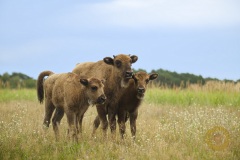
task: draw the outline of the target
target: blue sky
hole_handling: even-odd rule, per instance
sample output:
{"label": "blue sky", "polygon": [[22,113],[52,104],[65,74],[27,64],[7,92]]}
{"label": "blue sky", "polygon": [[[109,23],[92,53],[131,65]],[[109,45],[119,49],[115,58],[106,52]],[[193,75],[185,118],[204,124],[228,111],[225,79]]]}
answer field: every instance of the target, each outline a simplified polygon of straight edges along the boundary
{"label": "blue sky", "polygon": [[7,72],[22,72],[34,78],[43,70],[51,70],[57,73],[68,72],[72,70],[77,63],[89,61],[97,61],[109,56],[115,55],[121,53],[138,55],[139,59],[132,67],[136,69],[140,68],[145,69],[149,72],[153,69],[164,69],[181,73],[191,73],[205,77],[236,80],[240,78],[240,0],[234,0],[131,0],[95,0],[91,1],[65,0],[43,0],[39,1],[23,0],[0,0],[0,74]]}

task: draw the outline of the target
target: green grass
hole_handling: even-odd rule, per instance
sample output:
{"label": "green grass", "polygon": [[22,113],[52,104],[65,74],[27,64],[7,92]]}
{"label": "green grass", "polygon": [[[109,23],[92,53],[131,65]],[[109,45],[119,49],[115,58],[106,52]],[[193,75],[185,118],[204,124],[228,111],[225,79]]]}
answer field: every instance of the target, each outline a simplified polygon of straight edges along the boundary
{"label": "green grass", "polygon": [[196,91],[187,89],[183,90],[173,90],[167,89],[149,88],[147,91],[146,95],[145,100],[147,103],[160,104],[164,105],[185,106],[195,105],[204,106],[211,106],[218,107],[216,106],[236,107],[240,107],[240,96],[239,92],[235,92],[215,91],[204,91],[200,90]]}
{"label": "green grass", "polygon": [[[92,125],[94,119],[96,115],[96,107],[90,107],[86,113],[83,120],[83,134],[79,139],[79,143],[74,143],[68,140],[66,133],[68,128],[66,117],[65,115],[60,126],[60,140],[56,143],[52,126],[46,131],[42,130],[42,125],[44,114],[44,104],[38,104],[35,90],[0,90],[0,114],[0,159],[92,159],[101,159],[106,160],[114,159],[139,160],[162,159],[170,160],[174,159],[178,160],[193,159],[225,159],[229,160],[236,159],[240,159],[240,110],[238,104],[239,96],[234,92],[227,93],[219,92],[202,91],[198,92],[189,90],[174,90],[149,88],[144,102],[139,109],[139,116],[137,122],[137,134],[136,141],[132,141],[130,131],[129,122],[126,127],[127,134],[125,140],[121,140],[117,129],[116,139],[112,139],[108,130],[108,138],[103,138],[101,134],[101,129],[97,130],[96,137],[91,137]],[[210,148],[205,140],[206,135],[210,129],[216,126],[223,126],[229,133],[229,138],[230,144],[220,151],[216,151]]]}
{"label": "green grass", "polygon": [[[187,89],[179,90],[165,89],[153,88],[149,88],[147,91],[144,101],[147,103],[150,103],[158,105],[163,105],[186,106],[194,105],[205,106],[211,106],[218,107],[216,106],[235,107],[240,107],[240,96],[239,92],[228,92],[220,90],[212,91],[206,91],[200,90],[196,91]],[[37,94],[35,89],[24,89],[16,90],[4,89],[0,89],[0,102],[20,101],[24,100],[33,101],[37,101]]]}
{"label": "green grass", "polygon": [[3,102],[18,101],[26,100],[31,101],[36,101],[37,99],[37,94],[35,89],[0,89],[0,102]]}

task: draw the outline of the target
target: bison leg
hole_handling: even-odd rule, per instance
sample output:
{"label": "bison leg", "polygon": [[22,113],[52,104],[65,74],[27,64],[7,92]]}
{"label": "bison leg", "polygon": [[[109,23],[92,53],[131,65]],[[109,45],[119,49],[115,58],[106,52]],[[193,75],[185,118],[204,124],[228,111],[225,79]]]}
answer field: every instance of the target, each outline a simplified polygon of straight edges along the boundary
{"label": "bison leg", "polygon": [[130,113],[130,126],[133,139],[135,140],[136,132],[136,120],[138,115],[138,111],[134,111],[136,112]]}
{"label": "bison leg", "polygon": [[[75,122],[79,124],[79,128],[77,127],[77,133],[80,133],[81,134],[82,133],[82,120],[83,120],[83,117],[84,115],[79,115],[77,117],[78,122]],[[77,126],[78,126],[78,125]]]}
{"label": "bison leg", "polygon": [[119,131],[122,138],[123,139],[125,134],[126,126],[125,127],[125,122],[126,116],[125,118],[126,112],[122,111],[124,110],[119,110],[118,113],[118,119]]}
{"label": "bison leg", "polygon": [[94,136],[96,131],[100,124],[100,119],[98,115],[97,115],[95,119],[94,118],[93,129],[92,136]]}
{"label": "bison leg", "polygon": [[[107,113],[104,106],[100,105],[95,106],[97,107],[97,110],[99,118],[102,124],[102,128],[104,136],[106,136],[107,132],[108,124],[107,116],[106,118]],[[94,134],[97,128],[94,128],[93,131]]]}
{"label": "bison leg", "polygon": [[72,111],[67,111],[66,114],[69,127],[69,134],[68,132],[69,136],[73,139],[73,141],[77,142],[78,141],[77,134],[77,126],[76,121],[77,117],[75,113]]}
{"label": "bison leg", "polygon": [[114,111],[111,111],[109,108],[108,117],[109,123],[112,135],[113,137],[115,135],[116,131],[116,116],[115,118],[116,115]]}
{"label": "bison leg", "polygon": [[79,127],[78,123],[80,116],[79,118],[79,114],[80,113],[76,114],[75,122],[77,133],[78,135],[79,131]]}
{"label": "bison leg", "polygon": [[60,139],[59,138],[59,131],[58,127],[60,124],[60,122],[64,115],[64,110],[63,109],[58,107],[58,109],[57,107],[53,118],[52,120],[53,128],[53,129],[55,133],[56,140]]}
{"label": "bison leg", "polygon": [[52,105],[52,101],[51,103],[50,101],[46,99],[45,104],[45,114],[44,118],[43,125],[48,128],[50,124],[50,120],[52,116],[53,112],[55,108],[53,104]]}

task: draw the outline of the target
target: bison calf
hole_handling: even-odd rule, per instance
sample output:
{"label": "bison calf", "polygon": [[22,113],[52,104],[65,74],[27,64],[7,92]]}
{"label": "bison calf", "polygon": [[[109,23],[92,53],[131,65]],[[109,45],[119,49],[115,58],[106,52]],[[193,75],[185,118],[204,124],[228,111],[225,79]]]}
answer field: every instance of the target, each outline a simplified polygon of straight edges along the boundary
{"label": "bison calf", "polygon": [[157,78],[158,76],[159,75],[154,73],[152,74],[148,74],[144,72],[139,72],[135,74],[134,73],[133,78],[129,83],[130,83],[128,87],[125,91],[120,100],[118,106],[118,111],[117,115],[118,117],[118,121],[120,133],[123,139],[125,132],[125,123],[127,119],[128,114],[129,114],[130,120],[130,125],[131,131],[133,138],[135,138],[136,132],[136,121],[138,114],[138,108],[140,105],[144,97],[145,91],[146,91],[148,82]]}
{"label": "bison calf", "polygon": [[[101,80],[94,78],[84,79],[80,79],[79,75],[72,73],[55,74],[50,71],[44,71],[39,74],[37,85],[37,90],[38,100],[42,103],[44,99],[44,91],[45,93],[45,115],[43,124],[47,127],[49,127],[50,121],[54,110],[56,109],[55,113],[52,119],[53,129],[57,140],[59,136],[58,124],[59,125],[64,113],[66,114],[69,127],[69,135],[76,141],[78,140],[77,135],[79,131],[78,126],[78,122],[80,126],[80,133],[82,128],[82,122],[83,116],[86,111],[90,105],[99,104],[103,104],[107,98],[104,94],[103,88],[104,86]],[[44,80],[44,76],[49,76],[45,81]]]}

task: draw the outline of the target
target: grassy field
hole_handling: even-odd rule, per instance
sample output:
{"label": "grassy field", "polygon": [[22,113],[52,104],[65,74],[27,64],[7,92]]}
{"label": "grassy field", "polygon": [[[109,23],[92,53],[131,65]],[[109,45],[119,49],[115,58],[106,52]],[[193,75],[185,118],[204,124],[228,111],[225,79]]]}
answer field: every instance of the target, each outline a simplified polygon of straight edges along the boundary
{"label": "grassy field", "polygon": [[149,88],[144,101],[140,108],[139,115],[137,122],[137,136],[135,141],[132,140],[130,135],[129,124],[127,124],[127,134],[125,140],[121,140],[118,131],[115,139],[112,139],[109,132],[107,139],[103,138],[99,129],[95,137],[91,137],[92,123],[96,115],[96,111],[95,107],[90,107],[86,113],[83,122],[83,132],[78,144],[68,141],[66,134],[68,128],[65,115],[60,126],[60,132],[61,136],[59,142],[55,142],[54,133],[51,125],[47,132],[42,129],[42,125],[44,113],[44,105],[37,102],[36,94],[36,90],[0,90],[0,155],[0,159],[105,159],[140,159],[144,160],[149,159],[170,159],[230,159],[240,159],[240,95],[238,89],[230,89],[230,87],[216,88],[195,87],[185,89],[177,89],[173,90],[161,88]]}

